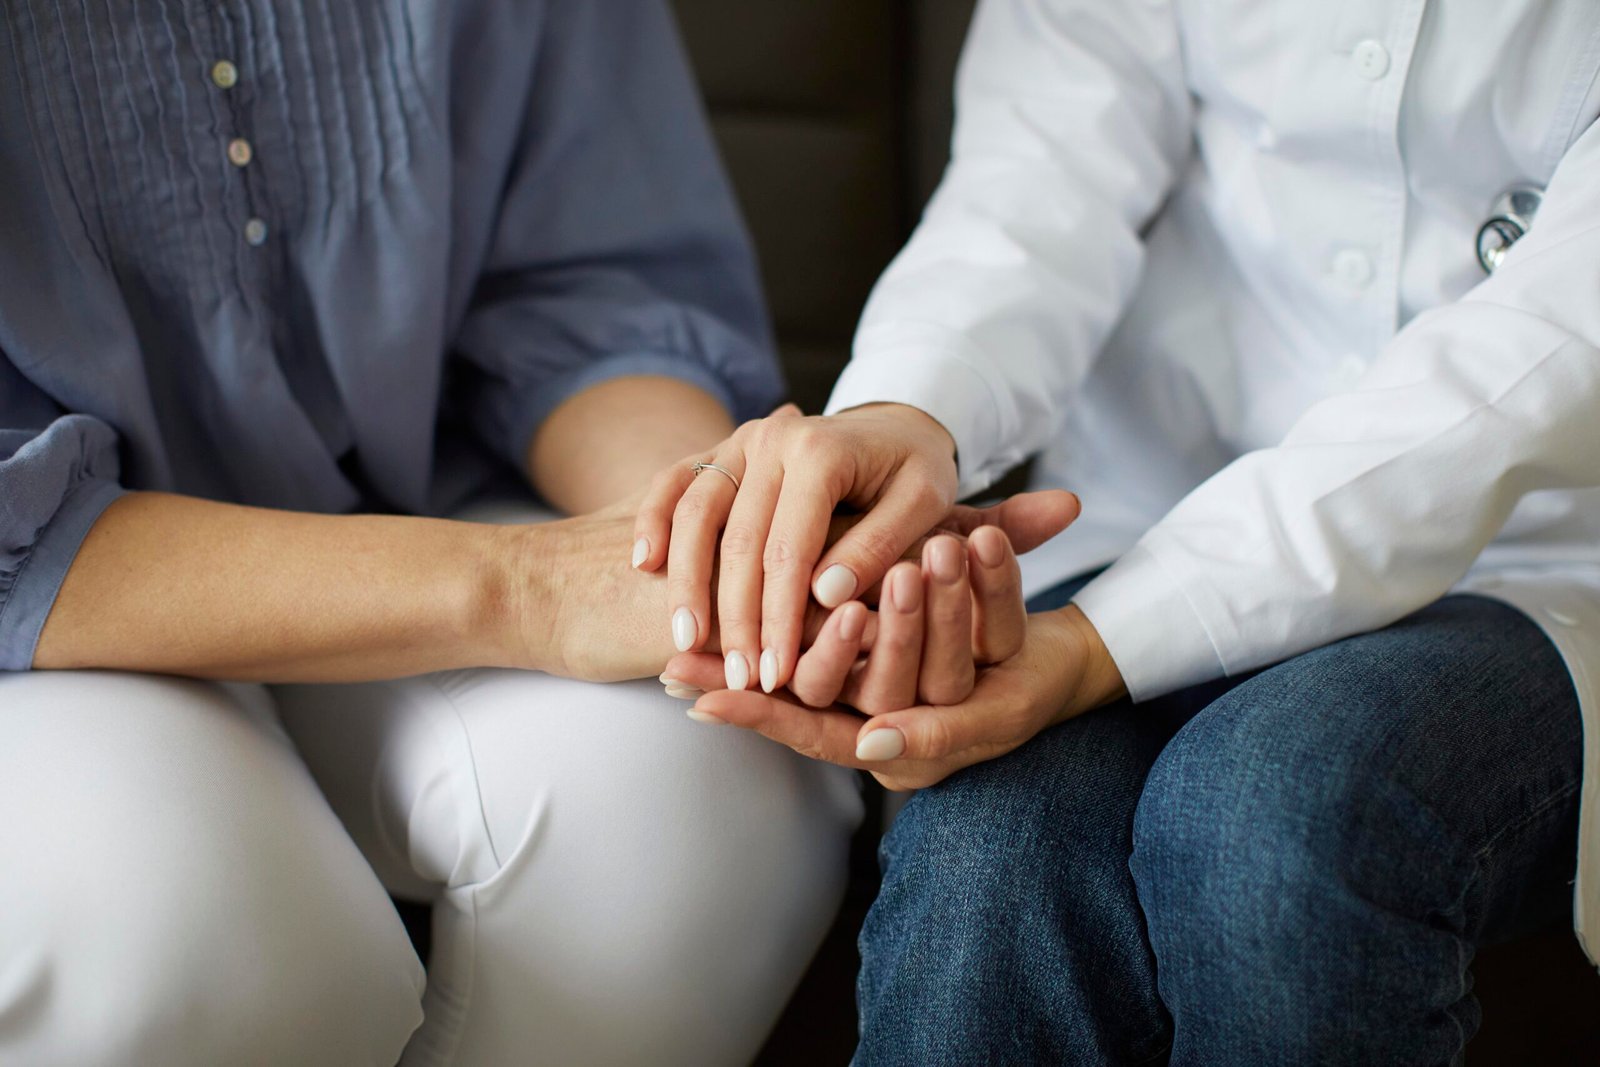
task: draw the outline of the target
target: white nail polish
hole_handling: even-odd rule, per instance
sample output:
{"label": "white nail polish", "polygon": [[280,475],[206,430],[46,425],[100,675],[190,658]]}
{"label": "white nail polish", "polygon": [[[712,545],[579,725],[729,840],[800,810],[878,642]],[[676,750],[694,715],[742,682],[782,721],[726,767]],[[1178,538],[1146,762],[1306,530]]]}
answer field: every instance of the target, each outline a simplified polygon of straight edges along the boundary
{"label": "white nail polish", "polygon": [[772,693],[777,684],[778,670],[778,658],[774,650],[769,648],[762,652],[759,662],[759,670],[760,684],[763,691],[767,693]]}
{"label": "white nail polish", "polygon": [[905,737],[898,729],[891,727],[883,727],[867,733],[859,742],[856,751],[856,758],[866,762],[876,762],[896,759],[905,752]]}
{"label": "white nail polish", "polygon": [[650,547],[649,541],[644,538],[640,538],[635,542],[632,555],[632,565],[635,569],[639,568],[649,555]]}
{"label": "white nail polish", "polygon": [[724,725],[725,721],[717,717],[701,711],[695,708],[689,708],[686,713],[689,718],[696,722],[711,725]]}
{"label": "white nail polish", "polygon": [[689,651],[695,642],[697,635],[697,622],[692,611],[686,607],[680,607],[673,615],[671,623],[674,644],[678,651],[683,652]]}
{"label": "white nail polish", "polygon": [[856,577],[850,569],[841,564],[835,564],[827,569],[817,580],[815,590],[816,599],[823,606],[830,609],[836,607],[850,599],[856,593]]}
{"label": "white nail polish", "polygon": [[739,651],[728,652],[725,658],[725,678],[728,689],[736,691],[742,691],[748,688],[750,680],[750,673],[748,659]]}
{"label": "white nail polish", "polygon": [[697,688],[685,686],[666,686],[665,691],[670,698],[696,700],[705,693]]}

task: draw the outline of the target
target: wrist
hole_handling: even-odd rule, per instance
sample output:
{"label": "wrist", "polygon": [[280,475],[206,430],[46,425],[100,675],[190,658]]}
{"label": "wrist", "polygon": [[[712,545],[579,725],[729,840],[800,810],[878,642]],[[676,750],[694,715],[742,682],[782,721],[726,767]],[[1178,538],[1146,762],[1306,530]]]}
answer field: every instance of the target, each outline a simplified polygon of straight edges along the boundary
{"label": "wrist", "polygon": [[[547,530],[541,525],[486,525],[473,527],[477,536],[476,563],[470,580],[474,589],[468,627],[480,664],[560,673],[561,651],[553,639],[559,628],[550,624],[558,591],[554,583],[555,573],[548,565]],[[530,625],[530,620],[540,617],[541,610],[547,626]]]}
{"label": "wrist", "polygon": [[954,462],[958,448],[953,436],[943,424],[923,410],[911,405],[895,402],[878,402],[866,404],[840,412],[835,417],[857,417],[891,421],[902,428],[905,436],[922,442],[934,452]]}
{"label": "wrist", "polygon": [[1060,708],[1057,721],[1063,721],[1126,697],[1128,692],[1125,682],[1097,629],[1076,604],[1069,604],[1051,613],[1057,618],[1070,656],[1079,666],[1073,688]]}

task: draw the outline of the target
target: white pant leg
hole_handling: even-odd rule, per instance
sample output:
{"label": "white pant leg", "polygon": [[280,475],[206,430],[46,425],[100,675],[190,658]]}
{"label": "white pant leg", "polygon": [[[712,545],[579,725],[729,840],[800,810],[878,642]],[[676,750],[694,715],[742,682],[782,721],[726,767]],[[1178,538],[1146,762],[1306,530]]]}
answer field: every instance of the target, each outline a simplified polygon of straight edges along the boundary
{"label": "white pant leg", "polygon": [[0,1063],[22,1067],[213,1067],[217,1064],[314,1067],[392,1066],[420,1019],[421,969],[389,901],[283,736],[264,689],[125,674],[38,672],[0,676]]}
{"label": "white pant leg", "polygon": [[285,724],[352,834],[393,890],[435,899],[434,941],[423,1027],[406,1052],[406,1067],[502,1067],[509,1064],[739,1064],[755,1055],[835,915],[845,885],[848,840],[862,813],[852,773],[808,761],[751,733],[693,723],[656,682],[594,685],[531,672],[472,670],[373,685],[297,687],[276,690]]}

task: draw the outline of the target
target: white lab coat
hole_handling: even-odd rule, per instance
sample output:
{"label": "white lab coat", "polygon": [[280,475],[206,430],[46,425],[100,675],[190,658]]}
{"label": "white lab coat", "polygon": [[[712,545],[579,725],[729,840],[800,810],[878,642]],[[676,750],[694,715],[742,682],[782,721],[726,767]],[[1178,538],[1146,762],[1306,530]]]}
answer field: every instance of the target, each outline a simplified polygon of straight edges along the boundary
{"label": "white lab coat", "polygon": [[[1600,131],[1600,6],[1585,0],[985,0],[960,68],[954,159],[916,234],[876,287],[829,411],[878,400],[912,403],[941,421],[957,440],[962,490],[976,492],[1028,455],[1042,450],[1036,481],[1081,493],[1081,523],[1028,561],[1029,591],[1117,559],[1077,600],[1104,638],[1136,699],[1260,666],[1396,620],[1454,589],[1471,589],[1516,604],[1545,629],[1569,664],[1585,711],[1587,745],[1576,916],[1591,959],[1600,951]],[[1491,278],[1477,264],[1475,236],[1499,193],[1518,182],[1548,187],[1538,219]]]}

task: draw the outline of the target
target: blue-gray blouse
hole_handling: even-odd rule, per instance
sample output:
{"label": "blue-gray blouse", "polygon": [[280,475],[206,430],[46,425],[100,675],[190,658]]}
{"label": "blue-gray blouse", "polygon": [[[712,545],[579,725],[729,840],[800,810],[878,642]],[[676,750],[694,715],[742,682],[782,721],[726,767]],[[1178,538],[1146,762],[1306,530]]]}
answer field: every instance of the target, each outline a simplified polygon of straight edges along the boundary
{"label": "blue-gray blouse", "polygon": [[29,668],[40,629],[81,540],[103,509],[124,490],[163,490],[263,506],[327,512],[372,509],[440,515],[522,462],[532,435],[551,409],[581,389],[622,374],[666,374],[701,385],[746,418],[774,403],[780,390],[752,258],[663,0],[0,0],[0,670]]}

